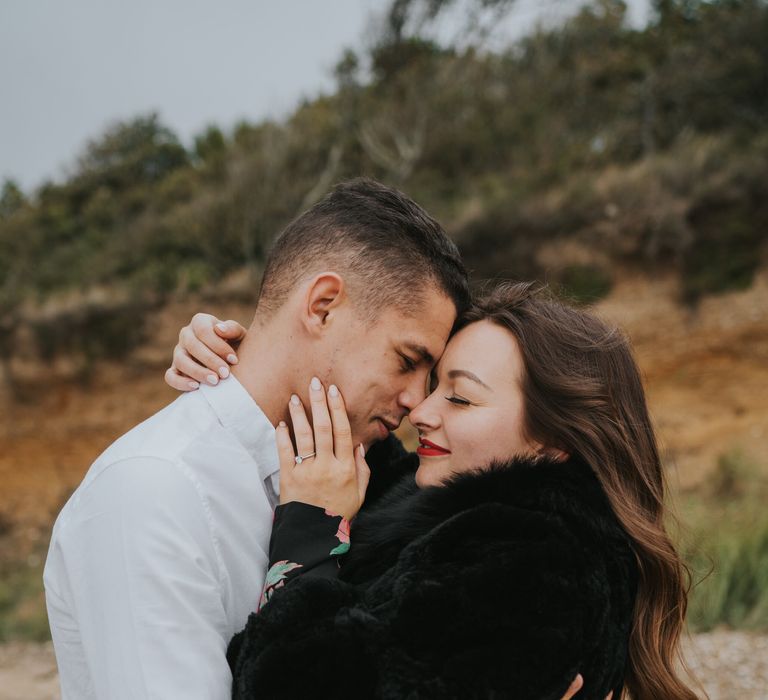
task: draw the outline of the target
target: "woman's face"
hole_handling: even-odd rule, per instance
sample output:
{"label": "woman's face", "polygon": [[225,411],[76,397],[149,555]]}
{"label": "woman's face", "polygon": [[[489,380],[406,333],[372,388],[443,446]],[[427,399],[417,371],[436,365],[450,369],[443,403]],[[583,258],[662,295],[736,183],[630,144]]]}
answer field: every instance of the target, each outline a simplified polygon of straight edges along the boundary
{"label": "woman's face", "polygon": [[523,434],[524,401],[521,386],[523,375],[523,360],[515,337],[507,330],[489,321],[478,321],[459,331],[449,342],[433,374],[431,394],[410,413],[409,420],[419,431],[420,443],[418,451],[420,463],[415,480],[420,487],[439,484],[452,474],[487,465],[495,459],[506,461],[517,455],[535,455],[543,446],[528,441]]}

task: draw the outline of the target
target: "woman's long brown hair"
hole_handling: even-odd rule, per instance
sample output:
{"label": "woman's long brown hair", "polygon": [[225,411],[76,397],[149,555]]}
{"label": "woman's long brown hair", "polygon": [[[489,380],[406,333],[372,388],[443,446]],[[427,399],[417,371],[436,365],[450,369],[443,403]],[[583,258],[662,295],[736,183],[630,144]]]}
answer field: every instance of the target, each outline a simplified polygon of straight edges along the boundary
{"label": "woman's long brown hair", "polygon": [[458,320],[456,330],[476,321],[488,320],[509,330],[517,340],[524,361],[525,433],[530,440],[563,450],[586,461],[597,475],[618,519],[630,539],[637,560],[639,577],[624,688],[632,700],[694,700],[698,698],[678,675],[680,637],[684,624],[691,578],[665,529],[665,478],[637,364],[626,336],[617,328],[584,311],[554,299],[544,288],[530,283],[504,283],[495,287]]}

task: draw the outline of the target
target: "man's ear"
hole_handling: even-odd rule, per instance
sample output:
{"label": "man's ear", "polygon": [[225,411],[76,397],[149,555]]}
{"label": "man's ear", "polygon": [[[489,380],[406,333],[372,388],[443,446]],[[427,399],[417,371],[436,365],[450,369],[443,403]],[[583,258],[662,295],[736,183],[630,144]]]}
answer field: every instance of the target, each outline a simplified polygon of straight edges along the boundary
{"label": "man's ear", "polygon": [[306,289],[302,311],[302,321],[307,331],[314,335],[323,331],[333,319],[337,310],[346,298],[346,288],[343,277],[334,272],[322,272],[313,278]]}

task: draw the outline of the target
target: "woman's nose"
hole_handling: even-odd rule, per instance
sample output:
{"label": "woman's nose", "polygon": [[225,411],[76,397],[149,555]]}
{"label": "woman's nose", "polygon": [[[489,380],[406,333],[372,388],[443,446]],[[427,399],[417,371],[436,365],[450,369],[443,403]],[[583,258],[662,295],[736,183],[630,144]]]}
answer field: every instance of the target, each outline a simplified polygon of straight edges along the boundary
{"label": "woman's nose", "polygon": [[433,430],[440,426],[440,418],[439,413],[436,409],[435,401],[433,400],[435,395],[431,394],[412,409],[408,417],[413,426],[417,428]]}

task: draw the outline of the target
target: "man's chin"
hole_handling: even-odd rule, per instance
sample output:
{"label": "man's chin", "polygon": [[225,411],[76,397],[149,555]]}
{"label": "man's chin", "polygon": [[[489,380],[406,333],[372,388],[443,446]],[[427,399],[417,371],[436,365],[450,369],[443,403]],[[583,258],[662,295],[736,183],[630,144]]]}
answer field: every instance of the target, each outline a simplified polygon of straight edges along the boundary
{"label": "man's chin", "polygon": [[365,431],[361,431],[355,434],[355,447],[362,443],[366,451],[376,444],[386,439],[390,433],[389,428],[377,419],[375,419],[367,425]]}

